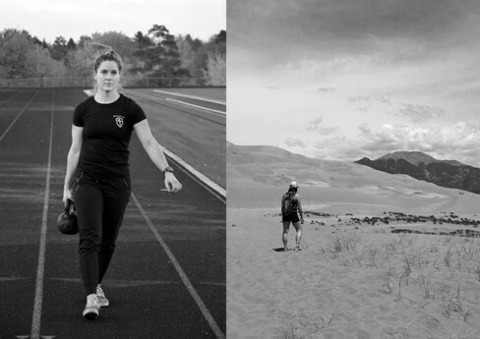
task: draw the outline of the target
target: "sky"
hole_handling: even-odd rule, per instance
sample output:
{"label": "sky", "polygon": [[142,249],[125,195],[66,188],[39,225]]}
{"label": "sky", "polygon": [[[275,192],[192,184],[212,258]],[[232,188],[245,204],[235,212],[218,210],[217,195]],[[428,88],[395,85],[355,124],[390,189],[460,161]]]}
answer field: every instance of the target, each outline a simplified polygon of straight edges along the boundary
{"label": "sky", "polygon": [[265,0],[229,0],[227,10],[228,31],[227,92],[228,103],[227,140],[238,145],[273,145],[310,157],[351,161],[366,157],[373,159],[394,151],[423,151],[438,159],[455,159],[469,165],[480,167],[480,66],[480,3],[476,0]]}
{"label": "sky", "polygon": [[41,40],[45,39],[49,43],[53,43],[56,37],[61,36],[67,39],[72,38],[77,42],[82,35],[89,36],[97,32],[102,33],[111,31],[122,32],[131,38],[139,31],[146,34],[154,24],[163,25],[175,36],[189,34],[193,37],[205,41],[222,30],[226,30],[226,0],[105,0],[101,1],[93,0],[50,0],[46,1],[30,0],[3,0],[0,12],[0,31],[9,28],[24,29]]}

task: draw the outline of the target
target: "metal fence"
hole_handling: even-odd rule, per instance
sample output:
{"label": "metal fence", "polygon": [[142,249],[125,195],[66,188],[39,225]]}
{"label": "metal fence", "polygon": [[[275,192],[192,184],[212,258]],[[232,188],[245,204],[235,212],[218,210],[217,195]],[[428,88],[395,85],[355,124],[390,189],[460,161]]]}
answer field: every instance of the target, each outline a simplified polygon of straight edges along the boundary
{"label": "metal fence", "polygon": [[[7,79],[0,78],[0,88],[37,88],[60,87],[70,87],[89,88],[93,87],[94,83],[93,77],[43,77],[41,78]],[[206,78],[154,78],[146,77],[124,76],[121,81],[122,87],[146,87],[150,88],[155,87],[200,87],[210,86]],[[225,84],[218,84],[217,86],[225,86]]]}

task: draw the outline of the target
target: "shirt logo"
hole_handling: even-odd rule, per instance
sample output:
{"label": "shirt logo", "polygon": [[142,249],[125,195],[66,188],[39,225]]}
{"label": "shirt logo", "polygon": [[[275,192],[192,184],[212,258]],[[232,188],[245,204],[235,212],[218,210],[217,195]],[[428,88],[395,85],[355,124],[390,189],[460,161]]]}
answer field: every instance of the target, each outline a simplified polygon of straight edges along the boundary
{"label": "shirt logo", "polygon": [[115,119],[116,125],[119,127],[117,128],[122,128],[124,123],[124,116],[118,115],[113,115],[113,116]]}

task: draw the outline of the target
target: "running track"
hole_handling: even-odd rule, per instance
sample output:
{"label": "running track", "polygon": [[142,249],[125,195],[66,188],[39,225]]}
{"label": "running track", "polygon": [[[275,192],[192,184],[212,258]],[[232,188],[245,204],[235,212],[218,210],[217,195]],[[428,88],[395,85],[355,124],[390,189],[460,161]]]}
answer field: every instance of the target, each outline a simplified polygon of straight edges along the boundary
{"label": "running track", "polygon": [[[131,168],[133,193],[118,240],[116,251],[103,285],[112,306],[101,310],[100,318],[93,322],[84,320],[81,315],[84,305],[84,298],[78,272],[77,237],[62,235],[54,228],[55,221],[63,206],[61,199],[67,152],[70,145],[70,132],[73,107],[87,97],[80,89],[2,89],[0,93],[0,265],[0,338],[223,338],[226,324],[225,303],[226,294],[225,273],[225,198],[224,193],[198,181],[197,177],[171,161],[184,188],[178,196],[161,192],[163,177],[150,161],[134,135],[131,144]],[[160,143],[186,163],[210,179],[221,188],[225,187],[225,129],[225,116],[215,112],[225,110],[224,104],[145,90],[127,90],[126,94],[132,97],[145,109],[153,131]],[[199,93],[204,97],[223,100],[221,90]]]}

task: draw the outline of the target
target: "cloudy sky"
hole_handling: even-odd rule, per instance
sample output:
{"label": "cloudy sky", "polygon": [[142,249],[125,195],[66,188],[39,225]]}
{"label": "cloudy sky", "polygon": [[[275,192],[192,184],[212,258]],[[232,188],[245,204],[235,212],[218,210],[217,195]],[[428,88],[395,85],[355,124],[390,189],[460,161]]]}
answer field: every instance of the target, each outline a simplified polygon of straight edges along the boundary
{"label": "cloudy sky", "polygon": [[476,0],[374,0],[229,0],[227,10],[228,32],[228,80],[227,90],[228,106],[227,139],[236,144],[265,144],[279,146],[307,156],[330,159],[355,160],[365,156],[375,158],[395,150],[417,150],[426,152],[439,159],[455,159],[474,166],[480,166],[480,115],[476,113],[480,107],[480,3]]}
{"label": "cloudy sky", "polygon": [[113,31],[122,32],[131,37],[139,31],[146,33],[154,24],[165,25],[173,35],[182,35],[191,34],[192,37],[206,41],[213,35],[226,28],[226,0],[104,0],[100,1],[96,0],[49,0],[45,1],[31,0],[2,0],[0,14],[0,30],[7,28],[24,29],[41,40],[45,40],[52,44],[57,36],[61,35],[67,39],[72,38],[77,42],[81,35],[90,35],[96,32],[104,32]]}

